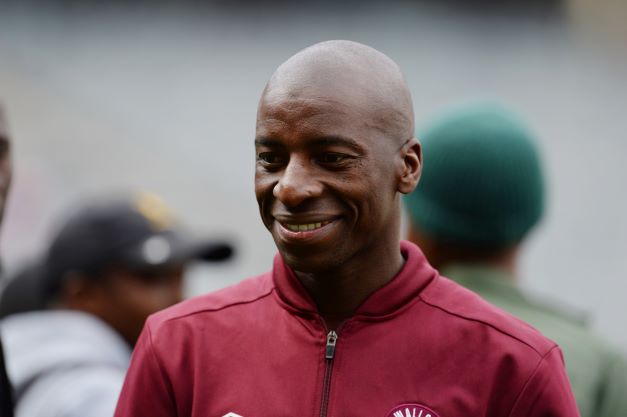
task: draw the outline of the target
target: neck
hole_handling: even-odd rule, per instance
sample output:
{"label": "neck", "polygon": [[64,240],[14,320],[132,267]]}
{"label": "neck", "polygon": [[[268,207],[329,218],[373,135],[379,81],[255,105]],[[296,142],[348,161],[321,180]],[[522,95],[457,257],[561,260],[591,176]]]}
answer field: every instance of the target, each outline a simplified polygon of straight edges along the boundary
{"label": "neck", "polygon": [[445,256],[441,257],[435,256],[435,262],[431,262],[435,268],[440,269],[456,264],[465,264],[484,265],[504,272],[504,276],[510,277],[512,281],[517,282],[518,251],[517,248],[511,248],[493,256],[477,257],[460,257],[456,256],[450,257]]}
{"label": "neck", "polygon": [[437,269],[441,269],[454,264],[477,264],[486,265],[503,271],[514,280],[516,280],[521,241],[516,243],[496,248],[484,248],[467,244],[463,245],[448,243],[444,243],[431,237],[422,231],[413,223],[408,235],[408,239],[419,246],[429,261],[429,263]]}
{"label": "neck", "polygon": [[367,260],[374,260],[368,262],[362,261],[365,257],[359,257],[360,262],[348,262],[346,266],[332,271],[319,271],[308,273],[295,271],[297,276],[316,303],[319,311],[329,329],[336,329],[342,322],[351,317],[364,300],[377,289],[383,286],[399,273],[405,261],[401,254],[398,243],[391,248],[375,257],[369,256]]}

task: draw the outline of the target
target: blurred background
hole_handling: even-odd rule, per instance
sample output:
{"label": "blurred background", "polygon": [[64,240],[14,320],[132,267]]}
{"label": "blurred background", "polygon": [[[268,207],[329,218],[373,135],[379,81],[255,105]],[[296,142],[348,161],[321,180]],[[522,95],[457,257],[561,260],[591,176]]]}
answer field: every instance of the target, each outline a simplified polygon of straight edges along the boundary
{"label": "blurred background", "polygon": [[189,296],[215,289],[268,269],[276,249],[259,219],[253,193],[254,129],[257,100],[268,77],[281,62],[299,50],[318,41],[343,38],[366,43],[391,56],[404,71],[413,94],[417,125],[449,104],[472,98],[497,98],[522,114],[540,138],[549,185],[549,212],[525,248],[523,269],[524,287],[541,297],[558,297],[565,305],[588,312],[595,328],[627,353],[626,308],[627,284],[627,139],[624,127],[627,105],[627,2],[621,0],[467,1],[205,1],[0,1],[0,99],[6,107],[13,139],[15,175],[1,240],[5,268],[15,270],[28,257],[42,250],[57,218],[83,196],[130,188],[148,189],[161,195],[189,228],[198,233],[232,237],[238,245],[238,259],[225,265],[197,267],[190,272],[185,292]]}

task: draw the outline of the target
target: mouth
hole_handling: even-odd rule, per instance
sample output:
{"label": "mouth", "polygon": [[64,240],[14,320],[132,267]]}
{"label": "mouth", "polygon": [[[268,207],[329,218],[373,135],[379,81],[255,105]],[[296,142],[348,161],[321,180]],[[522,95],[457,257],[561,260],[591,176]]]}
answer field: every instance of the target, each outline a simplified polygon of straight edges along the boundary
{"label": "mouth", "polygon": [[316,230],[321,228],[327,225],[333,221],[331,220],[325,220],[325,221],[306,223],[288,223],[280,222],[281,226],[288,230],[292,232],[303,232]]}
{"label": "mouth", "polygon": [[320,219],[304,219],[300,220],[294,219],[281,219],[275,218],[274,232],[279,239],[287,243],[300,244],[310,244],[325,240],[336,228],[339,218],[328,218],[324,220]]}

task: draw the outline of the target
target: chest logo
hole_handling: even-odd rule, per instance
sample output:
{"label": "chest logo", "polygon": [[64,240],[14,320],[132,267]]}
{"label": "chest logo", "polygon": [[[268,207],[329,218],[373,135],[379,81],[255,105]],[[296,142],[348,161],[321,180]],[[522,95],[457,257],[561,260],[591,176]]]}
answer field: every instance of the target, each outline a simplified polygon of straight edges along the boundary
{"label": "chest logo", "polygon": [[426,407],[422,405],[414,403],[405,403],[397,406],[387,413],[385,417],[439,417],[437,413]]}
{"label": "chest logo", "polygon": [[231,412],[228,413],[221,417],[243,417],[238,414]]}

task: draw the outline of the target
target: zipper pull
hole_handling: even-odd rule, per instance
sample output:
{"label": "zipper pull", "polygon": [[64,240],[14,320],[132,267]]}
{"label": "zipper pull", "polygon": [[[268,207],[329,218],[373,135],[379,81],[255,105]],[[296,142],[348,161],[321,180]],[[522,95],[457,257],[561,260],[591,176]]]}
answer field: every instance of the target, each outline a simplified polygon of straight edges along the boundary
{"label": "zipper pull", "polygon": [[335,351],[335,349],[338,337],[337,333],[333,330],[332,330],[328,333],[327,338],[325,355],[325,359],[333,359]]}

